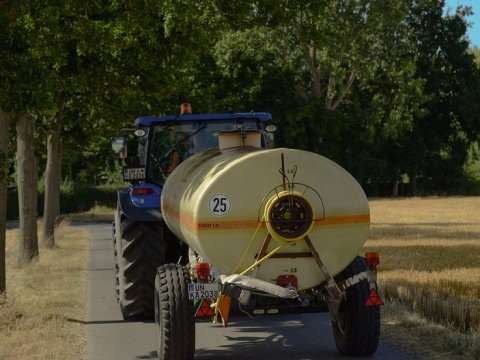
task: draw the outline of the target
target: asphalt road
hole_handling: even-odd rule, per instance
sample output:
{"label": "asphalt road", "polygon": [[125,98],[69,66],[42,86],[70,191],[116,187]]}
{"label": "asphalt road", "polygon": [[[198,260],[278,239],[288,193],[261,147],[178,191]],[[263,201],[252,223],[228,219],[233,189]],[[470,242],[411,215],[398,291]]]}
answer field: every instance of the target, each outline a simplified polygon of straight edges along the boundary
{"label": "asphalt road", "polygon": [[[300,315],[284,315],[249,318],[238,318],[225,329],[219,325],[208,323],[196,323],[196,359],[263,359],[287,360],[304,359],[348,359],[339,355],[335,347],[328,314],[302,314]],[[151,322],[124,322],[115,299],[113,255],[110,224],[85,224],[79,226],[90,231],[92,235],[92,239],[89,265],[87,311],[85,322],[87,343],[86,360],[117,360],[156,359],[155,323]],[[378,350],[370,359],[407,360],[413,359],[402,351],[380,343]]]}

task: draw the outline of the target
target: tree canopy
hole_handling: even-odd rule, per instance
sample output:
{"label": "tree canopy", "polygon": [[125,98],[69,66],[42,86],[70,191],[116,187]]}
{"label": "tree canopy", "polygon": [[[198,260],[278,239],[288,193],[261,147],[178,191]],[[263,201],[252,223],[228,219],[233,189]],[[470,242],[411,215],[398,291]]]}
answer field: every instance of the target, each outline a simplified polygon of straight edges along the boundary
{"label": "tree canopy", "polygon": [[63,174],[76,181],[96,182],[109,163],[109,138],[123,128],[131,125],[135,117],[147,114],[176,113],[180,102],[189,99],[195,112],[238,111],[271,111],[279,129],[276,136],[277,145],[312,150],[333,159],[349,170],[371,195],[398,194],[398,183],[409,182],[411,193],[454,193],[460,191],[466,178],[468,161],[475,159],[474,145],[480,132],[479,99],[480,80],[477,49],[470,46],[466,37],[470,9],[460,7],[454,13],[444,14],[442,1],[426,0],[382,1],[378,0],[272,1],[133,1],[98,2],[58,0],[18,2],[13,6],[2,5],[0,47],[3,55],[0,61],[0,109],[13,115],[27,111],[37,118],[37,147],[42,173],[46,162],[46,151],[39,139],[44,138],[60,120],[58,114],[62,111]]}

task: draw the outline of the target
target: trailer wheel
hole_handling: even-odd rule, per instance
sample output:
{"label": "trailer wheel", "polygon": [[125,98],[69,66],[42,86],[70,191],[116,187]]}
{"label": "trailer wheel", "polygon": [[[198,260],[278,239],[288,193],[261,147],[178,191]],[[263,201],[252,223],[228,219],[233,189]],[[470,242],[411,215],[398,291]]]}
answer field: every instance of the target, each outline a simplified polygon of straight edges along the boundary
{"label": "trailer wheel", "polygon": [[[380,332],[380,310],[379,306],[365,306],[365,303],[369,296],[370,292],[370,288],[367,281],[362,281],[357,284],[347,289],[346,298],[341,304],[338,314],[338,321],[332,321],[332,325],[336,346],[340,353],[351,356],[367,356],[372,354],[376,351],[378,344]],[[338,276],[337,281],[342,280],[366,270],[367,266],[364,257],[358,257]]]}
{"label": "trailer wheel", "polygon": [[157,274],[155,280],[155,320],[157,332],[157,354],[159,359],[164,360],[176,359],[181,360],[193,359],[195,346],[195,326],[193,308],[193,304],[188,298],[187,285],[189,281],[189,274],[187,269],[181,265],[177,264],[167,264],[158,268]]}
{"label": "trailer wheel", "polygon": [[117,254],[119,297],[119,302],[124,320],[137,320],[147,318],[153,318],[154,312],[154,302],[153,298],[156,269],[161,265],[165,263],[165,246],[163,236],[163,224],[160,222],[136,222],[119,213],[120,221],[120,235],[117,239]]}

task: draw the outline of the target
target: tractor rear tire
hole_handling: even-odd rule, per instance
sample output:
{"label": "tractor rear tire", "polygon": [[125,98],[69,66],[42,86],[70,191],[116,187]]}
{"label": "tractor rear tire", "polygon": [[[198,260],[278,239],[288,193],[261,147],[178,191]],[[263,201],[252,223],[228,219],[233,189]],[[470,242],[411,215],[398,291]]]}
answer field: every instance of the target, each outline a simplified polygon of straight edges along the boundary
{"label": "tractor rear tire", "polygon": [[155,283],[155,318],[157,333],[157,352],[159,360],[188,360],[194,358],[195,346],[195,326],[193,304],[188,298],[187,285],[189,281],[188,269],[179,264],[167,264],[158,268]]}
{"label": "tractor rear tire", "polygon": [[120,289],[119,274],[118,253],[117,248],[116,227],[115,222],[113,222],[112,225],[112,233],[114,252],[114,257],[115,277],[115,295],[117,303],[120,303]]}
{"label": "tractor rear tire", "polygon": [[[332,327],[337,348],[342,355],[355,356],[368,356],[372,354],[376,351],[378,344],[380,332],[380,310],[379,306],[364,306],[370,294],[370,287],[367,281],[362,281],[347,289],[346,298],[341,304],[338,313],[338,321],[332,321]],[[346,279],[367,269],[366,263],[364,257],[358,257],[335,279],[338,281]]]}
{"label": "tractor rear tire", "polygon": [[120,244],[117,244],[117,256],[118,272],[119,302],[124,320],[140,320],[153,318],[154,314],[154,292],[156,269],[161,265],[165,263],[165,245],[163,235],[163,222],[136,222],[119,213],[120,221],[120,236],[116,239],[120,238]]}

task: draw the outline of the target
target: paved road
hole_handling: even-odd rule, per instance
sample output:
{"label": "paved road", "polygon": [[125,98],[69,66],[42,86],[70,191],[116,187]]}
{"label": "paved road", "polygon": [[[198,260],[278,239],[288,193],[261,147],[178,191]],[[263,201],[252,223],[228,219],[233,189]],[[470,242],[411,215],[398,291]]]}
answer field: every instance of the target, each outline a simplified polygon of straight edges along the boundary
{"label": "paved road", "polygon": [[[277,360],[314,359],[348,359],[338,354],[334,342],[328,314],[304,314],[263,317],[254,320],[243,318],[231,323],[225,330],[220,326],[209,323],[196,323],[196,359],[273,359]],[[155,323],[149,322],[124,322],[115,299],[114,282],[113,255],[110,224],[87,224],[80,227],[91,231],[92,239],[89,267],[87,311],[85,322],[87,343],[86,360],[117,360],[156,359]],[[408,360],[412,358],[395,349],[380,344],[376,354],[368,359]]]}

